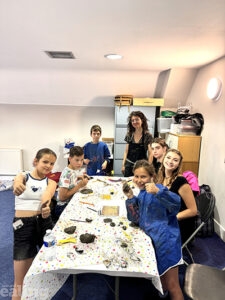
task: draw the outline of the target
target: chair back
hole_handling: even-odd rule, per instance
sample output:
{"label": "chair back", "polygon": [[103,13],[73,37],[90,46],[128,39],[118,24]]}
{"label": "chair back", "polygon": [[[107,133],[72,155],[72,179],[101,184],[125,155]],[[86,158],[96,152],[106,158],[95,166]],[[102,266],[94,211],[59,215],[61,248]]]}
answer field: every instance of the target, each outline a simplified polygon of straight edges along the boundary
{"label": "chair back", "polygon": [[204,265],[198,264],[193,263],[193,264],[188,265],[185,274],[184,292],[192,299],[197,300],[214,300],[212,299],[220,300],[224,300],[225,290],[225,270],[223,270],[208,266]]}
{"label": "chair back", "polygon": [[214,193],[205,192],[195,197],[196,201],[198,212],[200,216],[202,222],[206,223],[212,214],[214,210],[215,204],[215,196],[212,194]]}

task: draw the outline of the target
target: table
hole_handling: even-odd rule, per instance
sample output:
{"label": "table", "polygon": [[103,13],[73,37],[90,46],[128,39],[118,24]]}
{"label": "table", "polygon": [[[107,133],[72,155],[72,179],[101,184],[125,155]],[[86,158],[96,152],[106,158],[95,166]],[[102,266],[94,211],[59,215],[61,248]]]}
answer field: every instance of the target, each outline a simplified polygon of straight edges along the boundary
{"label": "table", "polygon": [[[23,300],[32,299],[51,299],[62,286],[70,274],[89,273],[99,273],[113,276],[138,277],[149,278],[157,289],[162,292],[162,289],[157,267],[154,249],[150,238],[139,228],[131,227],[129,222],[126,217],[125,197],[122,191],[122,181],[127,179],[132,186],[133,182],[128,178],[124,178],[100,176],[96,176],[89,180],[88,184],[85,188],[91,189],[93,192],[89,194],[84,194],[77,192],[73,197],[61,215],[53,230],[58,243],[72,236],[77,241],[74,243],[65,243],[56,246],[56,258],[50,262],[45,260],[45,251],[44,246],[40,249],[24,279],[22,298]],[[81,243],[80,239],[80,235],[87,233],[93,234],[96,237],[93,243]],[[76,230],[74,234],[69,235],[64,232],[65,227],[76,225]],[[111,215],[102,215],[102,213],[107,213],[109,210]],[[134,193],[138,193],[137,189],[133,187]]]}

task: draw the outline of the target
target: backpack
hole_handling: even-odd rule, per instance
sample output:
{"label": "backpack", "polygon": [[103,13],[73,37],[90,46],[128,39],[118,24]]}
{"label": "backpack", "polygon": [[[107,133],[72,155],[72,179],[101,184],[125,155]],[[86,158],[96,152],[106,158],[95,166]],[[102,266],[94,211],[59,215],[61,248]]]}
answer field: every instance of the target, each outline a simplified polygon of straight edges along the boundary
{"label": "backpack", "polygon": [[[198,232],[197,235],[199,237],[209,237],[213,235],[215,231],[214,228],[214,213],[213,211],[209,219],[208,220],[202,227]],[[214,197],[213,192],[212,194],[211,189],[209,185],[204,184],[200,186],[200,195],[201,195],[205,193],[207,194],[207,197]],[[201,219],[198,215],[196,218],[195,225],[196,223],[196,229],[201,223]],[[203,196],[200,200],[200,201],[204,201]]]}

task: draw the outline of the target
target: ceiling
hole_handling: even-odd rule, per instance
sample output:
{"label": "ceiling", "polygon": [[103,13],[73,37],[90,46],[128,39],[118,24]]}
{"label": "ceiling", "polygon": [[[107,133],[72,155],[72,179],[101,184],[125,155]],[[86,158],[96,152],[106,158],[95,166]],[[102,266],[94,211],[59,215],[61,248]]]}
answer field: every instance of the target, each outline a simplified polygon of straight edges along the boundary
{"label": "ceiling", "polygon": [[[225,55],[225,0],[201,1],[191,0],[187,1],[173,0],[116,0],[112,1],[102,0],[40,0],[36,1],[28,0],[0,0],[0,69],[43,69],[86,70],[118,70],[123,71],[135,70],[146,71],[150,70],[161,71],[173,68],[198,68]],[[58,60],[49,58],[44,51],[72,51],[76,59],[74,60],[62,59]],[[117,53],[122,55],[123,59],[119,61],[110,61],[103,57],[108,53]]]}

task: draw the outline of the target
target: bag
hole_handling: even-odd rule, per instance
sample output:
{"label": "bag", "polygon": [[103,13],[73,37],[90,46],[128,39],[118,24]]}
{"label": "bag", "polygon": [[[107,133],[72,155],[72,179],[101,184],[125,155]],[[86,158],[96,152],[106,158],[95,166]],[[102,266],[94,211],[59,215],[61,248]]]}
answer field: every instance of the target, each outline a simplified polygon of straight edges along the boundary
{"label": "bag", "polygon": [[201,135],[201,133],[203,128],[204,122],[204,118],[202,114],[200,113],[191,114],[187,113],[177,113],[173,118],[177,124],[181,124],[181,120],[191,120],[191,124],[195,127],[196,131],[196,135]]}
{"label": "bag", "polygon": [[200,194],[200,190],[198,182],[198,178],[196,174],[193,172],[189,170],[182,173],[184,174],[181,174],[185,177],[189,184],[195,196],[199,195]]}
{"label": "bag", "polygon": [[[214,226],[214,213],[213,211],[209,219],[208,220],[202,227],[198,232],[197,235],[199,237],[209,237],[213,235],[215,231]],[[200,186],[200,195],[204,193],[207,193],[207,196],[210,197],[214,197],[214,196],[211,191],[211,189],[209,185],[204,184]],[[201,223],[201,219],[198,215],[196,218],[196,229]],[[200,201],[204,201],[202,198]]]}

